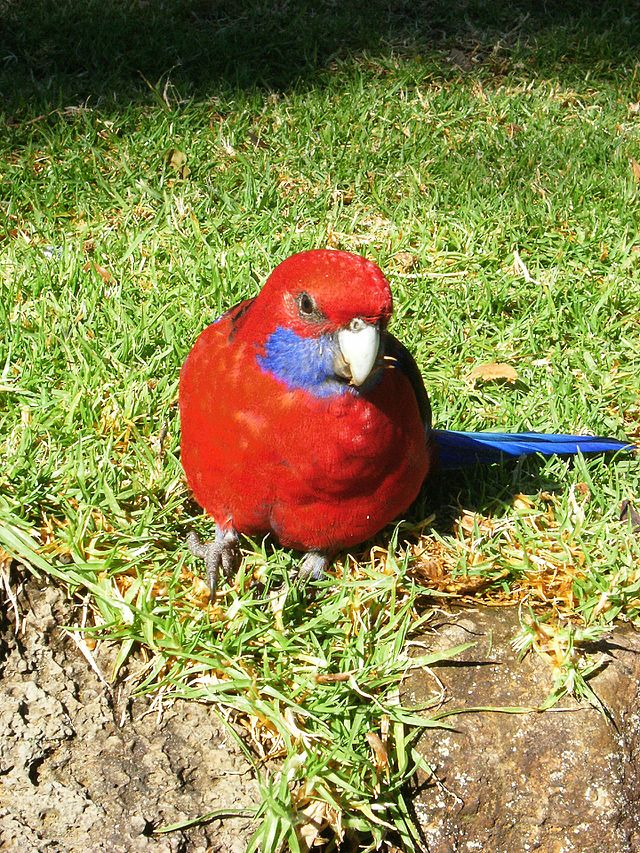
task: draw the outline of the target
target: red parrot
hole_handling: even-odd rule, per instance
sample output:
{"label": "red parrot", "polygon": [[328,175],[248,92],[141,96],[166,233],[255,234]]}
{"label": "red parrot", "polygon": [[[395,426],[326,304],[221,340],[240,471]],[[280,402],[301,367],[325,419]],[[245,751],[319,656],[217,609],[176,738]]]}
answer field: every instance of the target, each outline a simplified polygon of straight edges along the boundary
{"label": "red parrot", "polygon": [[257,296],[238,304],[201,333],[185,362],[180,375],[181,459],[194,498],[216,522],[216,541],[203,544],[193,532],[187,541],[194,554],[205,558],[210,589],[213,596],[221,567],[228,576],[237,559],[238,532],[255,537],[270,533],[283,545],[306,552],[298,572],[300,578],[321,577],[335,552],[368,539],[410,506],[437,460],[445,468],[532,453],[567,454],[628,449],[627,443],[588,436],[459,432],[431,429],[431,410],[421,375],[410,353],[386,328],[393,309],[390,287],[379,267],[359,255],[334,250],[314,250],[293,255],[276,267]]}
{"label": "red parrot", "polygon": [[214,592],[221,566],[227,574],[235,562],[238,532],[254,537],[270,533],[283,545],[306,552],[298,574],[302,577],[321,577],[335,551],[366,540],[409,507],[433,464],[429,402],[418,370],[408,351],[386,330],[393,306],[389,284],[379,268],[365,258],[343,251],[313,250],[291,256],[272,272],[258,296],[234,307],[202,332],[184,363],[180,378],[181,456],[188,483],[198,503],[216,520],[216,541],[203,546],[192,533],[189,541],[193,552],[206,558],[210,587]]}

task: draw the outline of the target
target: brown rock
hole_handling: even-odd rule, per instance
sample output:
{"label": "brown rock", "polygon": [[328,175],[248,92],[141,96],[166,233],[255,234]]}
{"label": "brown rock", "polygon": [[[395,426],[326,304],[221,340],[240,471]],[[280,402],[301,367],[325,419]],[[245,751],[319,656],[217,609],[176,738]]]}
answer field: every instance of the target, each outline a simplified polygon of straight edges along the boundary
{"label": "brown rock", "polygon": [[[607,657],[607,666],[589,682],[609,711],[609,716],[568,698],[550,711],[515,714],[482,711],[462,713],[448,719],[455,731],[427,730],[418,747],[433,771],[414,804],[430,853],[449,853],[455,851],[489,851],[493,853],[515,853],[519,851],[625,853],[640,850],[640,783],[637,778],[640,742],[640,634],[629,627],[621,627],[597,646]],[[520,628],[515,608],[489,608],[456,613],[438,627],[436,644],[428,637],[430,647],[443,648],[475,640],[476,645],[455,661],[432,668],[448,693],[444,708],[471,708],[483,706],[536,707],[552,692],[551,672],[545,661],[532,653],[520,662],[510,644]],[[407,683],[405,702],[423,703],[434,694],[435,681],[418,672]]]}

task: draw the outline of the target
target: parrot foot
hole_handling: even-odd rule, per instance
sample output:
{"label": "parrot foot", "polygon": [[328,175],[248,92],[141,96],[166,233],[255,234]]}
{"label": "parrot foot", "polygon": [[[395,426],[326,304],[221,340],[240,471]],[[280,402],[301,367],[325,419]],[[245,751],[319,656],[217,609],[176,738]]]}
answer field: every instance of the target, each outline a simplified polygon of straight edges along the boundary
{"label": "parrot foot", "polygon": [[214,600],[221,568],[224,576],[227,580],[233,573],[238,563],[238,536],[234,529],[224,530],[216,524],[216,536],[214,541],[203,543],[195,531],[191,531],[187,536],[187,545],[194,556],[204,559],[207,572],[207,580],[210,592],[210,601]]}
{"label": "parrot foot", "polygon": [[330,564],[330,556],[325,553],[317,551],[309,551],[304,556],[299,564],[294,578],[299,582],[305,583],[310,580],[321,580],[324,576]]}

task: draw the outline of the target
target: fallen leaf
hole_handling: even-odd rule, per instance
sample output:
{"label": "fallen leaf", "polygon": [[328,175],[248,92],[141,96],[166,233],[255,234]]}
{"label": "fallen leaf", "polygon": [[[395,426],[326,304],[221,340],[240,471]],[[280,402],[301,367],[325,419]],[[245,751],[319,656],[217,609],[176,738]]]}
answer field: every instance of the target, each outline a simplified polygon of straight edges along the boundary
{"label": "fallen leaf", "polygon": [[307,740],[316,739],[298,726],[296,720],[294,711],[291,707],[287,707],[284,711],[283,716],[286,722],[289,733],[295,738],[302,740]]}
{"label": "fallen leaf", "polygon": [[332,198],[334,202],[341,202],[345,206],[347,206],[353,202],[355,195],[352,189],[342,190],[337,188],[332,191]]}
{"label": "fallen leaf", "polygon": [[108,283],[113,280],[113,276],[110,271],[94,262],[87,261],[83,267],[83,272],[88,272],[92,268],[99,275],[103,282]]}
{"label": "fallen leaf", "polygon": [[263,149],[268,148],[267,143],[260,137],[256,133],[249,131],[247,135],[248,140],[254,147]]}
{"label": "fallen leaf", "polygon": [[168,161],[170,168],[177,172],[181,178],[187,178],[190,173],[190,170],[187,164],[187,155],[183,152],[177,149],[173,149],[169,155]]}
{"label": "fallen leaf", "polygon": [[350,677],[355,674],[355,671],[353,671],[338,673],[320,673],[315,676],[316,683],[321,684],[329,684],[349,681]]}
{"label": "fallen leaf", "polygon": [[633,503],[630,500],[626,499],[621,503],[620,514],[620,519],[622,522],[631,523],[632,532],[636,533],[640,533],[640,514],[636,509]]}
{"label": "fallen leaf", "polygon": [[416,264],[416,258],[411,252],[398,252],[393,256],[393,260],[396,261],[402,271],[406,272],[412,269]]}
{"label": "fallen leaf", "polygon": [[187,158],[185,153],[177,149],[173,149],[170,153],[169,158],[169,164],[172,168],[176,169],[180,169],[187,163]]}
{"label": "fallen leaf", "polygon": [[633,158],[630,158],[630,163],[633,174],[636,182],[640,182],[640,163]]}
{"label": "fallen leaf", "polygon": [[464,71],[471,71],[474,67],[474,59],[472,55],[464,51],[453,47],[446,59],[453,65]]}
{"label": "fallen leaf", "polygon": [[583,482],[578,482],[575,487],[576,492],[585,500],[585,502],[589,500],[591,496],[591,491],[587,483]]}
{"label": "fallen leaf", "polygon": [[308,851],[316,845],[316,841],[321,841],[320,837],[322,832],[327,826],[331,826],[340,839],[342,834],[341,827],[336,821],[331,808],[326,802],[319,800],[312,800],[304,809],[298,812],[298,816],[303,820],[298,833],[303,844],[302,850]]}
{"label": "fallen leaf", "polygon": [[373,752],[376,765],[379,768],[384,768],[388,767],[388,755],[385,746],[379,736],[373,732],[369,731],[365,736],[367,741]]}
{"label": "fallen leaf", "polygon": [[510,364],[491,362],[478,365],[472,369],[468,376],[468,380],[473,384],[477,382],[505,382],[513,384],[518,380],[518,373]]}

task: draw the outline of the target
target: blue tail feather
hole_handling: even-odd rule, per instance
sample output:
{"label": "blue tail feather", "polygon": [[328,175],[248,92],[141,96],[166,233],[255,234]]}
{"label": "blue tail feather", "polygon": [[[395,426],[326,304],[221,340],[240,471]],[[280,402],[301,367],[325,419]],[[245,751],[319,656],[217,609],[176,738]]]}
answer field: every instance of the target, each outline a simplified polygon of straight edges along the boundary
{"label": "blue tail feather", "polygon": [[583,435],[547,434],[530,432],[516,433],[462,432],[447,430],[433,430],[432,434],[439,452],[440,465],[444,469],[458,468],[479,463],[483,464],[496,462],[506,457],[516,457],[539,454],[544,456],[601,453],[625,450],[630,451],[635,448],[633,444],[615,439]]}

